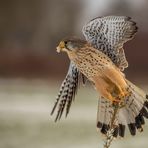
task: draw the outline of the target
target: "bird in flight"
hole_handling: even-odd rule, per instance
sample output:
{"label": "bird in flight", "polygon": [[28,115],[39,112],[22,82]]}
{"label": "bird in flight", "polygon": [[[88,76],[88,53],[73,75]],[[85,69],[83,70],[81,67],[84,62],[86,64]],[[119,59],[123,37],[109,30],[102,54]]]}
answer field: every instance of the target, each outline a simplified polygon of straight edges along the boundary
{"label": "bird in flight", "polygon": [[58,107],[55,121],[60,120],[64,110],[65,110],[67,116],[69,112],[72,103],[78,90],[79,84],[85,84],[86,80],[89,80],[93,85],[97,92],[99,97],[98,100],[97,127],[101,133],[106,134],[110,127],[114,109],[116,105],[120,106],[116,116],[115,125],[113,136],[115,137],[119,136],[124,138],[126,126],[128,127],[131,135],[136,135],[137,130],[141,132],[143,131],[143,126],[145,122],[144,118],[148,118],[148,95],[142,90],[125,78],[124,69],[128,67],[128,63],[126,59],[123,47],[124,43],[132,39],[135,35],[138,29],[135,22],[129,17],[123,16],[106,16],[96,18],[85,24],[82,30],[85,39],[80,39],[75,37],[71,37],[63,39],[59,44],[57,48],[57,52],[65,52],[68,56],[70,60],[70,64],[68,72],[62,84],[54,106],[52,110],[51,115],[52,115]]}

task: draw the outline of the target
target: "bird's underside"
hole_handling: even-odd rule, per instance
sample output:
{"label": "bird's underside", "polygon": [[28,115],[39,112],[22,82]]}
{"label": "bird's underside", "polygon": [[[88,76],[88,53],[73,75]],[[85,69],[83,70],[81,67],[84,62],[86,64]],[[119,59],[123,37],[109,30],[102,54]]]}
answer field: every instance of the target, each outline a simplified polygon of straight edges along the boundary
{"label": "bird's underside", "polygon": [[74,62],[76,66],[79,70],[82,73],[95,85],[96,89],[104,98],[109,99],[112,103],[115,102],[121,102],[119,101],[130,93],[127,90],[127,85],[123,74],[105,54],[98,50],[97,50],[90,45],[88,44],[86,44],[83,48],[79,48],[79,49],[76,54],[73,52],[68,52],[68,55],[70,59]]}
{"label": "bird's underside", "polygon": [[139,131],[143,131],[142,125],[144,125],[144,117],[148,119],[148,97],[143,91],[126,79],[122,72],[128,65],[124,52],[123,48],[123,44],[128,41],[132,39],[137,31],[136,23],[131,20],[131,18],[123,16],[108,16],[104,17],[98,18],[92,20],[83,27],[83,33],[86,39],[86,41],[75,38],[68,38],[61,41],[57,49],[59,51],[63,51],[67,53],[71,61],[67,75],[61,86],[60,91],[57,98],[51,114],[53,114],[58,105],[58,110],[57,115],[55,120],[60,119],[65,108],[66,108],[66,116],[68,115],[71,105],[72,101],[73,101],[79,85],[82,81],[84,85],[87,79],[95,86],[96,90],[100,94],[98,107],[97,122],[97,126],[103,134],[107,134],[107,132],[110,128],[114,112],[114,108],[116,104],[120,106],[119,112],[117,112],[115,125],[114,132],[114,137],[120,136],[124,138],[125,127],[128,126],[131,134],[135,136],[137,128]]}

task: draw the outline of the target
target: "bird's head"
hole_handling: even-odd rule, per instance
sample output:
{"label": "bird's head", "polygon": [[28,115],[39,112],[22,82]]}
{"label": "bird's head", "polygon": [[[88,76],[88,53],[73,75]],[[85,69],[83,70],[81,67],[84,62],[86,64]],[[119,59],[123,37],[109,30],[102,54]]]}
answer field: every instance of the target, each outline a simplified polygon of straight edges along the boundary
{"label": "bird's head", "polygon": [[84,40],[82,40],[77,38],[71,37],[73,38],[66,38],[61,41],[57,47],[57,52],[59,52],[64,51],[62,52],[72,53],[76,52],[83,47],[86,47],[84,46],[88,43]]}

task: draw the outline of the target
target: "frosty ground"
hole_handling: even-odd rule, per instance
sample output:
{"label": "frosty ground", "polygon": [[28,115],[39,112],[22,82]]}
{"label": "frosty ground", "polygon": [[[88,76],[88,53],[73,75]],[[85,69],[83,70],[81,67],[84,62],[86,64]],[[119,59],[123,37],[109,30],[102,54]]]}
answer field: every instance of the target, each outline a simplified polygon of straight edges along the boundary
{"label": "frosty ground", "polygon": [[[72,148],[79,147],[84,148],[97,147],[101,148],[103,144],[103,136],[96,131],[96,123],[97,101],[97,95],[91,86],[83,87],[79,91],[73,104],[69,115],[66,120],[64,115],[62,119],[59,123],[54,123],[54,117],[50,117],[50,112],[54,103],[56,94],[57,94],[61,81],[41,80],[31,80],[13,79],[7,80],[0,80],[0,147],[3,148],[61,148]],[[143,148],[147,148],[148,143],[147,139],[148,135],[148,121],[144,128],[144,133],[138,133],[137,131],[137,136],[133,137],[128,134],[128,128],[126,134],[126,138],[122,139],[118,139],[113,142],[112,148],[116,148],[120,146],[120,148],[126,148],[130,147],[137,148],[141,147]],[[148,86],[142,85],[141,86],[144,90],[148,90]]]}

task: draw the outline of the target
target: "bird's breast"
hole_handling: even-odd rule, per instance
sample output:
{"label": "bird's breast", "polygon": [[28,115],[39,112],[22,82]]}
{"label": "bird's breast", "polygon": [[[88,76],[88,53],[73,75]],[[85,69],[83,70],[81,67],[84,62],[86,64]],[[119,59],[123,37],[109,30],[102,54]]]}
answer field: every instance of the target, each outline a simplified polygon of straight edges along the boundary
{"label": "bird's breast", "polygon": [[74,62],[78,68],[87,78],[91,80],[94,76],[98,75],[99,72],[101,74],[102,73],[104,68],[107,64],[103,59],[98,56],[94,56],[92,53],[88,53],[90,54],[78,55],[73,60]]}

